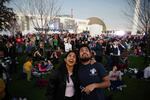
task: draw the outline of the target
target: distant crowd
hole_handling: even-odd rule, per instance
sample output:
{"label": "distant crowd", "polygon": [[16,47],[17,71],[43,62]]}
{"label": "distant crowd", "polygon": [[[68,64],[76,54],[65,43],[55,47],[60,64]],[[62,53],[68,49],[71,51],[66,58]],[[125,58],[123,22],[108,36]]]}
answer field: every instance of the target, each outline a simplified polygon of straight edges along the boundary
{"label": "distant crowd", "polygon": [[41,34],[28,34],[24,36],[23,37],[21,33],[17,33],[15,37],[13,36],[0,36],[0,42],[1,48],[0,46],[0,51],[3,51],[3,56],[16,57],[21,56],[19,55],[24,55],[32,57],[37,60],[43,58],[52,59],[55,64],[62,54],[67,52],[71,50],[78,50],[79,46],[83,44],[88,44],[89,46],[93,51],[93,56],[95,56],[96,60],[100,62],[102,62],[102,61],[104,57],[109,58],[110,56],[116,58],[114,59],[108,59],[111,60],[115,60],[113,61],[112,61],[112,65],[114,65],[118,63],[117,59],[119,58],[115,57],[115,56],[123,57],[121,56],[126,56],[129,54],[138,56],[145,55],[145,37],[143,36],[133,36],[129,35],[125,37],[113,37],[105,35],[101,35],[94,37],[89,36],[91,35],[85,34],[71,34],[67,33],[63,34],[53,34],[49,35]]}

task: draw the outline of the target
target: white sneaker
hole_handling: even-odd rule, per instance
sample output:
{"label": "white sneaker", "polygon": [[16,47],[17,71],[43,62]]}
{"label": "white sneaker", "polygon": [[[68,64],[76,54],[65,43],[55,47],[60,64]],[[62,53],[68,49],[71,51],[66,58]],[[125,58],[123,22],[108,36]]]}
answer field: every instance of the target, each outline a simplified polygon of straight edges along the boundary
{"label": "white sneaker", "polygon": [[120,87],[117,87],[118,90],[122,91],[122,87],[118,86]]}
{"label": "white sneaker", "polygon": [[27,98],[23,98],[22,100],[27,100]]}
{"label": "white sneaker", "polygon": [[124,88],[128,86],[126,85],[122,85],[119,87],[123,87]]}

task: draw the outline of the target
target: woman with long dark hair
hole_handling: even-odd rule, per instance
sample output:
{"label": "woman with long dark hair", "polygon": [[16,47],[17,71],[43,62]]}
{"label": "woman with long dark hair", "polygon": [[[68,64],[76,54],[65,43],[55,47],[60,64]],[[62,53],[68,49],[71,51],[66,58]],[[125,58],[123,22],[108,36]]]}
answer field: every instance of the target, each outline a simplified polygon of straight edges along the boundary
{"label": "woman with long dark hair", "polygon": [[48,86],[47,90],[46,95],[48,99],[49,100],[80,100],[80,95],[79,97],[80,92],[79,85],[78,86],[77,71],[78,69],[76,65],[77,61],[77,56],[75,52],[73,51],[71,51],[67,53],[64,59],[64,60],[63,64],[62,64],[57,68],[53,70],[52,71],[50,75]]}

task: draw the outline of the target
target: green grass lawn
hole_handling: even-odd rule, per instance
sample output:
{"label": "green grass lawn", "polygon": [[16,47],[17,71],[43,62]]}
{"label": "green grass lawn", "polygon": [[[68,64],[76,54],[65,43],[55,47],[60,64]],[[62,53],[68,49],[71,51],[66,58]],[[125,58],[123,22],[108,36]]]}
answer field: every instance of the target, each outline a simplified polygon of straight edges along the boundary
{"label": "green grass lawn", "polygon": [[[106,94],[109,95],[109,94],[113,94],[113,100],[149,100],[150,96],[150,81],[147,81],[143,79],[141,80],[133,78],[128,78],[130,77],[126,76],[122,79],[126,82],[124,83],[128,86],[125,88],[124,88],[122,92],[110,92],[107,90],[106,89]],[[46,100],[45,94],[46,90],[46,87],[39,88],[41,87],[36,86],[36,81],[34,78],[31,82],[27,82],[27,81],[22,79],[21,76],[21,68],[19,68],[20,70],[20,72],[14,74],[13,77],[12,83],[9,86],[9,92],[12,96],[21,97],[27,97],[28,99],[29,100]],[[144,59],[143,57],[137,57],[131,56],[133,57],[129,57],[130,64],[129,67],[135,67],[140,69],[144,69],[145,68]],[[17,67],[22,67],[21,65]]]}

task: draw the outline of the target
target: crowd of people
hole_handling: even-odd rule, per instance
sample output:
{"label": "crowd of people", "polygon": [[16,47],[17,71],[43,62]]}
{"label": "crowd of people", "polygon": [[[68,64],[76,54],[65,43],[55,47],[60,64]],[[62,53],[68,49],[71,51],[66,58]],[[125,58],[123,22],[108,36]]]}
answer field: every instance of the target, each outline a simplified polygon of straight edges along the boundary
{"label": "crowd of people", "polygon": [[[0,36],[0,57],[1,59],[5,57],[10,57],[12,62],[9,70],[10,78],[13,73],[18,71],[16,60],[21,57],[25,57],[22,62],[18,62],[22,65],[22,72],[26,74],[27,81],[31,81],[32,75],[35,75],[31,72],[36,69],[42,73],[47,73],[45,72],[51,71],[51,72],[48,84],[47,94],[48,100],[56,100],[59,98],[65,98],[62,100],[79,100],[80,97],[83,100],[99,100],[105,100],[102,89],[110,87],[113,89],[119,85],[124,85],[121,81],[121,71],[127,68],[129,63],[128,56],[130,55],[141,56],[145,56],[145,36],[133,36],[129,35],[125,37],[112,37],[104,34],[92,38],[89,34],[72,34],[68,33],[60,34],[53,34],[49,35],[41,34],[28,34],[24,37],[20,32],[14,36]],[[65,61],[57,68],[55,68],[55,64],[56,65],[62,61]],[[3,77],[3,75],[0,76]],[[5,89],[5,84],[4,87]]]}

